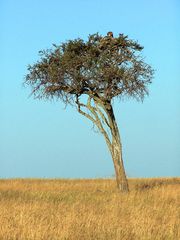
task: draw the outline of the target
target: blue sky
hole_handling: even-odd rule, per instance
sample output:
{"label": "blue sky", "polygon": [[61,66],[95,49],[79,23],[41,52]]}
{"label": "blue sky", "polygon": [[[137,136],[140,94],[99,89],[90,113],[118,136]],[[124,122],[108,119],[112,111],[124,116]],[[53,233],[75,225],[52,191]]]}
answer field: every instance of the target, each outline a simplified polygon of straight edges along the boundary
{"label": "blue sky", "polygon": [[145,60],[156,70],[153,82],[149,89],[150,95],[145,100],[143,104],[132,100],[122,102],[114,101],[115,112],[121,135],[123,146],[123,153],[127,175],[132,177],[180,176],[180,53],[180,0],[153,0],[149,1],[143,0],[130,1],[114,0],[58,0],[38,0],[0,0],[0,51],[1,55],[0,62],[0,115],[0,178],[22,177],[73,178],[111,177],[114,173],[112,161],[102,136],[93,132],[91,123],[76,112],[75,108],[69,107],[65,109],[61,102],[38,101],[28,97],[30,89],[23,88],[22,83],[27,72],[27,65],[33,63],[38,60],[38,50],[49,48],[54,44],[79,37],[86,39],[88,34],[96,33],[105,34],[109,31],[113,31],[115,35],[122,33],[127,34],[130,38],[138,40],[144,47],[143,53]]}

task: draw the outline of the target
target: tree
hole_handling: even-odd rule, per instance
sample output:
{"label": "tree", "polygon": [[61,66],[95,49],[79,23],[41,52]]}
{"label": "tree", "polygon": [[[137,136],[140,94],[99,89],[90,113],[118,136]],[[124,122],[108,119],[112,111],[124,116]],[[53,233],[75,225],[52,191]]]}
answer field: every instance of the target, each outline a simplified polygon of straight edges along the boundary
{"label": "tree", "polygon": [[125,172],[122,155],[122,146],[119,132],[112,105],[112,100],[116,97],[122,98],[127,97],[132,97],[138,100],[143,100],[148,93],[147,87],[151,82],[153,75],[153,71],[151,67],[145,63],[143,58],[140,54],[143,48],[138,42],[130,39],[126,36],[120,33],[118,37],[113,37],[113,33],[110,32],[104,37],[97,33],[89,36],[87,41],[80,39],[70,40],[58,46],[54,44],[52,49],[44,50],[39,52],[40,56],[40,61],[32,65],[28,65],[28,74],[26,75],[25,84],[32,86],[32,94],[37,98],[56,98],[61,100],[66,104],[71,104],[76,106],[79,113],[88,118],[97,127],[104,137],[112,157],[114,165],[118,189],[125,192],[129,191],[128,183]]}

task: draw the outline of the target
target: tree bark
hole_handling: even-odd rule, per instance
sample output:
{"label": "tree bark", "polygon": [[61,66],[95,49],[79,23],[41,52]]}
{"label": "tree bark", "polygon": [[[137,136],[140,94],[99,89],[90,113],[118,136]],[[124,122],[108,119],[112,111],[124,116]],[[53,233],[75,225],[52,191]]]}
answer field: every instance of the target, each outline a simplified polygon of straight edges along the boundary
{"label": "tree bark", "polygon": [[114,165],[116,176],[117,186],[120,191],[124,192],[128,192],[129,190],[128,182],[127,179],[124,167],[122,156],[122,149],[123,148],[119,147],[119,143],[113,143],[113,152],[112,157]]}
{"label": "tree bark", "polygon": [[122,192],[128,192],[129,190],[128,182],[127,179],[124,166],[122,155],[122,147],[120,135],[119,131],[111,104],[108,105],[108,106],[103,109],[107,112],[105,113],[107,113],[111,128],[112,140],[112,148],[111,155],[113,160],[116,177],[117,185],[118,189]]}

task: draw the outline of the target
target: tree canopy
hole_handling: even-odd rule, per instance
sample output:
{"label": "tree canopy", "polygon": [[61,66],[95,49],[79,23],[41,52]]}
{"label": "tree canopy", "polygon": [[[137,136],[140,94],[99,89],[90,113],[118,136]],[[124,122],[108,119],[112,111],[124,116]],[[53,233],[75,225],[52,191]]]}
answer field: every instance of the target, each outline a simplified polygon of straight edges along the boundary
{"label": "tree canopy", "polygon": [[92,98],[95,96],[101,98],[101,100],[110,102],[112,98],[125,96],[143,100],[144,96],[148,93],[147,87],[151,82],[153,71],[151,67],[144,62],[144,58],[140,55],[143,48],[138,42],[130,39],[126,36],[120,33],[118,37],[113,37],[113,33],[110,32],[104,37],[97,33],[89,36],[86,42],[85,40],[79,38],[74,40],[70,40],[59,45],[53,44],[53,49],[44,50],[40,51],[40,60],[33,65],[28,65],[28,70],[29,72],[26,77],[25,83],[31,85],[33,94],[37,97],[42,98],[56,97],[59,98],[66,103],[77,103],[77,98],[84,94],[86,94]]}

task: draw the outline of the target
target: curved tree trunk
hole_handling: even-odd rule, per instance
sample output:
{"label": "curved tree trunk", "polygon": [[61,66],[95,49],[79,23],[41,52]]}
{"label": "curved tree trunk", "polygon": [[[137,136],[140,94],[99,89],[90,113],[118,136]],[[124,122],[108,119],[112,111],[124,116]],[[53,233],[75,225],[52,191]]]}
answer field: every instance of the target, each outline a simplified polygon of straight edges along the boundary
{"label": "curved tree trunk", "polygon": [[129,188],[127,179],[125,171],[124,166],[122,155],[122,146],[119,131],[114,114],[113,109],[111,105],[109,105],[107,109],[106,107],[106,112],[108,116],[109,120],[111,124],[112,142],[112,149],[111,153],[114,165],[115,171],[116,176],[117,186],[120,191],[127,192],[129,191]]}
{"label": "curved tree trunk", "polygon": [[118,143],[114,141],[113,146],[113,150],[112,157],[114,165],[116,176],[117,185],[118,189],[124,192],[128,192],[129,191],[128,182],[127,180],[125,171],[122,156],[122,149],[119,143]]}
{"label": "curved tree trunk", "polygon": [[[76,102],[78,106],[78,111],[94,123],[103,135],[104,137],[110,152],[113,160],[115,170],[117,185],[118,189],[122,192],[128,192],[129,190],[128,183],[125,172],[122,155],[122,148],[120,136],[118,127],[116,121],[111,103],[112,102],[105,102],[103,101],[98,97],[93,96],[94,104],[94,106],[92,106],[91,101],[92,97],[89,97],[87,104],[84,104],[80,103],[78,97]],[[82,111],[81,107],[86,108],[91,113],[89,113]],[[108,133],[104,127],[103,124],[110,130],[110,134],[108,134]],[[104,115],[103,111],[105,112],[107,116]]]}

